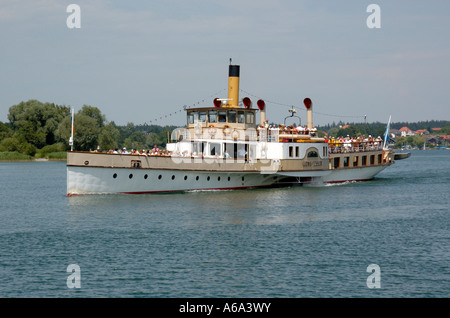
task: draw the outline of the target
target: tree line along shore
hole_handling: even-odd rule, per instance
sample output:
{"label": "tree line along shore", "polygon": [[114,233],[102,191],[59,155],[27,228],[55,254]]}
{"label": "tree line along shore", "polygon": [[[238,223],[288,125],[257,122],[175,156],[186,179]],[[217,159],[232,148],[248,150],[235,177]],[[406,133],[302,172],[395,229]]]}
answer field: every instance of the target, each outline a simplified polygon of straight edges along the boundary
{"label": "tree line along shore", "polygon": [[[5,161],[28,160],[65,160],[67,152],[70,148],[68,142],[71,135],[71,110],[68,106],[34,100],[28,100],[9,107],[8,122],[0,122],[0,160]],[[164,150],[171,131],[178,126],[142,125],[136,125],[132,123],[125,125],[117,125],[112,121],[108,121],[99,108],[84,104],[81,109],[75,114],[74,123],[74,149],[85,151],[100,149],[108,150],[125,147],[129,149],[151,149],[155,144]],[[386,123],[334,123],[317,127],[319,136],[335,137],[344,136],[383,136],[386,129]],[[429,131],[433,128],[439,127],[441,134],[450,134],[450,121],[436,120],[411,123],[391,123],[391,129],[399,129],[404,126],[417,130],[421,129]],[[397,138],[395,146],[422,146],[425,142],[425,137],[417,135]]]}

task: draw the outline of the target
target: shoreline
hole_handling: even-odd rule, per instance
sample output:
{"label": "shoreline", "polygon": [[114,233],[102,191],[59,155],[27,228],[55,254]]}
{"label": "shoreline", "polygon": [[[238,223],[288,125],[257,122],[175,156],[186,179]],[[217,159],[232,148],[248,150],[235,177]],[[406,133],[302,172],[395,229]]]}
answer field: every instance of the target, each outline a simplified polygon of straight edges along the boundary
{"label": "shoreline", "polygon": [[0,162],[40,162],[57,161],[67,161],[67,159],[57,159],[39,158],[32,158],[30,159],[0,159]]}

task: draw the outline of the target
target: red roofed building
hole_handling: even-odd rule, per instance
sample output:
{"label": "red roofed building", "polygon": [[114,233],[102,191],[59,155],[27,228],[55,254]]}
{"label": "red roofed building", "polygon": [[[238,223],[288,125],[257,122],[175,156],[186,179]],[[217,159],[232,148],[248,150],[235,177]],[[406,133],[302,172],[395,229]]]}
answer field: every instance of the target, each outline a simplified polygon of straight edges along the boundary
{"label": "red roofed building", "polygon": [[444,141],[449,142],[450,142],[450,135],[440,135],[438,136],[444,140]]}
{"label": "red roofed building", "polygon": [[401,136],[405,137],[406,136],[411,136],[416,134],[408,128],[409,127],[405,127],[407,126],[400,128],[399,131],[401,135]]}
{"label": "red roofed building", "polygon": [[425,129],[418,129],[420,130],[416,130],[414,133],[418,135],[421,135],[428,134],[428,131]]}

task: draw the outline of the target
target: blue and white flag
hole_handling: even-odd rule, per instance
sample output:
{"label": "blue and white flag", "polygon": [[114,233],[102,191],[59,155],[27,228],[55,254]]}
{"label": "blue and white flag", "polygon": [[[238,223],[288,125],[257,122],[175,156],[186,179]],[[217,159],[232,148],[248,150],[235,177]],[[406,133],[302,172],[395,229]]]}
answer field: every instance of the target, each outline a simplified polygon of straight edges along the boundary
{"label": "blue and white flag", "polygon": [[387,126],[386,131],[384,136],[384,140],[383,149],[385,149],[387,142],[389,139],[390,124],[391,120],[391,116],[390,116]]}

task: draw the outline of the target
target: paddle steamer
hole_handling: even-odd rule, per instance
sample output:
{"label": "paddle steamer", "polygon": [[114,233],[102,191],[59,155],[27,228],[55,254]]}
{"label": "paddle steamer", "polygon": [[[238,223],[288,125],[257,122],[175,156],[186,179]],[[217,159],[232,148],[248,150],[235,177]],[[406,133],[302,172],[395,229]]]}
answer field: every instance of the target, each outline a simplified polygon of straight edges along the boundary
{"label": "paddle steamer", "polygon": [[[229,64],[228,98],[214,99],[211,107],[186,108],[187,126],[172,131],[171,140],[166,146],[168,152],[164,155],[158,154],[123,154],[76,151],[69,151],[67,155],[67,195],[102,193],[128,193],[132,194],[162,192],[201,190],[217,190],[283,186],[290,185],[317,185],[353,181],[363,181],[372,179],[381,171],[394,163],[394,152],[384,147],[382,139],[328,140],[317,136],[313,124],[313,105],[309,98],[304,99],[307,116],[306,126],[296,125],[288,127],[281,125],[268,125],[266,118],[266,103],[262,100],[257,100],[255,108],[250,98],[239,99],[239,65]],[[295,109],[291,109],[291,116],[294,117]]]}

